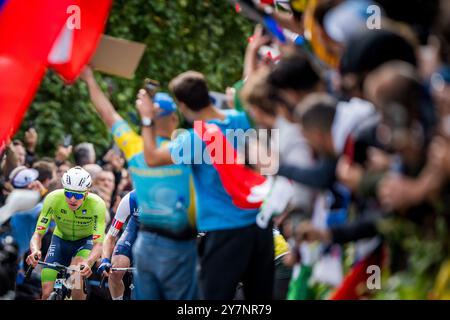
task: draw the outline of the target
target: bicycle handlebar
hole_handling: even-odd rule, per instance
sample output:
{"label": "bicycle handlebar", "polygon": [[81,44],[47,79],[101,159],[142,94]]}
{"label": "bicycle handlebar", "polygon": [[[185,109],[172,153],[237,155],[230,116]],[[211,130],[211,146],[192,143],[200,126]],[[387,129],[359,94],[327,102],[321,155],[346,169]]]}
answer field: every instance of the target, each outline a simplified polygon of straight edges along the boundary
{"label": "bicycle handlebar", "polygon": [[[128,268],[110,268],[109,270],[112,272],[123,271],[127,272],[131,272],[135,270],[137,268],[130,267]],[[99,287],[102,288],[104,288],[107,277],[103,276],[102,277]]]}
{"label": "bicycle handlebar", "polygon": [[[67,267],[58,263],[49,263],[42,261],[38,261],[38,264],[41,265],[48,267],[54,268],[58,270],[66,270],[67,272],[74,271],[78,271],[73,269],[74,268]],[[30,277],[34,269],[35,268],[31,265],[30,264],[26,271],[25,278],[28,280]],[[84,269],[84,265],[80,265],[80,271]],[[38,259],[37,255],[36,257],[35,255],[35,259]]]}
{"label": "bicycle handlebar", "polygon": [[131,267],[127,268],[111,268],[111,271],[122,271],[131,272],[135,270],[137,268]]}
{"label": "bicycle handlebar", "polygon": [[[28,280],[29,280],[30,277],[34,268],[32,265],[29,265],[26,271],[25,275],[25,279]],[[40,258],[37,255],[36,254],[34,257],[36,260]]]}

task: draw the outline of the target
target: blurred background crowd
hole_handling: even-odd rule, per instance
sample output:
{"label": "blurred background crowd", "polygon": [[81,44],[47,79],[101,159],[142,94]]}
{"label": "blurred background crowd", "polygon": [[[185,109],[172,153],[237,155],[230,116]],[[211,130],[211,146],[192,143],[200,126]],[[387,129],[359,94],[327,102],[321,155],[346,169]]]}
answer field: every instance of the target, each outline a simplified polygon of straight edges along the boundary
{"label": "blurred background crowd", "polygon": [[[276,237],[281,236],[286,240],[275,242],[276,264],[276,299],[450,299],[450,30],[450,1],[293,0],[286,1],[231,1],[242,16],[265,25],[257,24],[242,57],[242,77],[224,91],[225,104],[217,106],[246,112],[254,128],[279,129],[279,161],[272,163],[278,174],[294,181],[295,194],[286,211],[275,217]],[[14,139],[1,156],[0,207],[13,189],[26,188],[39,191],[43,199],[34,209],[14,215],[2,228],[2,252],[11,252],[0,256],[4,260],[22,261],[17,268],[21,268],[45,195],[60,187],[61,174],[75,165],[82,166],[91,174],[93,181],[92,191],[104,200],[110,212],[107,223],[111,221],[123,196],[133,188],[124,157],[114,144],[99,155],[93,140],[73,144],[67,135],[52,153],[37,149],[38,141],[46,139],[35,127],[26,126],[20,139]],[[1,274],[1,294],[11,285],[5,279],[20,284],[14,272]],[[271,17],[278,25],[272,29],[266,17]],[[14,239],[15,251],[7,241],[7,234]],[[32,294],[22,287],[22,295]],[[208,50],[208,44],[204,42],[202,50]]]}

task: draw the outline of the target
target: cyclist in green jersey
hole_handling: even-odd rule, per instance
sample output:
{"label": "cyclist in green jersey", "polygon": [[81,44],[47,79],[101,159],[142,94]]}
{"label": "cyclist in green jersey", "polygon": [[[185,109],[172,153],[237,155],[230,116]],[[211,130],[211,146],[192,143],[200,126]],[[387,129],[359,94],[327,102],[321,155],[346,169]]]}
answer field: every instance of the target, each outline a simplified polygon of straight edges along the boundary
{"label": "cyclist in green jersey", "polygon": [[[88,277],[92,274],[91,267],[101,256],[105,227],[106,204],[100,197],[94,194],[89,194],[89,188],[91,184],[91,178],[88,172],[80,167],[75,167],[65,172],[61,180],[64,189],[55,190],[46,196],[38,221],[36,228],[30,243],[31,254],[27,257],[27,263],[35,267],[41,258],[41,241],[51,221],[55,221],[56,227],[53,234],[51,243],[44,262],[66,265],[80,266],[81,271],[75,274],[75,286],[72,290],[72,299],[77,300],[82,300],[86,298],[83,290],[81,277]],[[57,270],[45,267],[42,271],[41,277],[42,285],[42,299],[47,299],[52,291],[57,275]]]}

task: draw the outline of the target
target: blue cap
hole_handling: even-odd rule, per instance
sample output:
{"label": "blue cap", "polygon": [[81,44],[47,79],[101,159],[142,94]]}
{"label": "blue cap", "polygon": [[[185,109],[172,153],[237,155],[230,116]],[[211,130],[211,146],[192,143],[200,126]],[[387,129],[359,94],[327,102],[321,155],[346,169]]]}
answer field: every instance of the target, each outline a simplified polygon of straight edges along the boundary
{"label": "blue cap", "polygon": [[158,117],[163,117],[168,115],[176,111],[177,107],[170,95],[164,92],[158,92],[154,97],[153,102],[158,105],[161,110],[161,111],[158,115]]}

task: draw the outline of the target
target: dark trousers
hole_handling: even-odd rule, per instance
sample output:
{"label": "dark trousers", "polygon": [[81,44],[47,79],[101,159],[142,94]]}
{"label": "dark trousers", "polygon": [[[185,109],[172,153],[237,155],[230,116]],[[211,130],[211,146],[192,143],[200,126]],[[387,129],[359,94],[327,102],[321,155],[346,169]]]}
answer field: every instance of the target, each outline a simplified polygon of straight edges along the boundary
{"label": "dark trousers", "polygon": [[273,295],[274,271],[274,249],[272,229],[269,225],[266,229],[261,229],[254,224],[248,227],[208,232],[205,236],[200,239],[199,252],[201,268],[200,275],[201,294],[204,299],[211,300],[233,300],[239,281],[243,283],[245,300],[265,300],[272,299]]}

